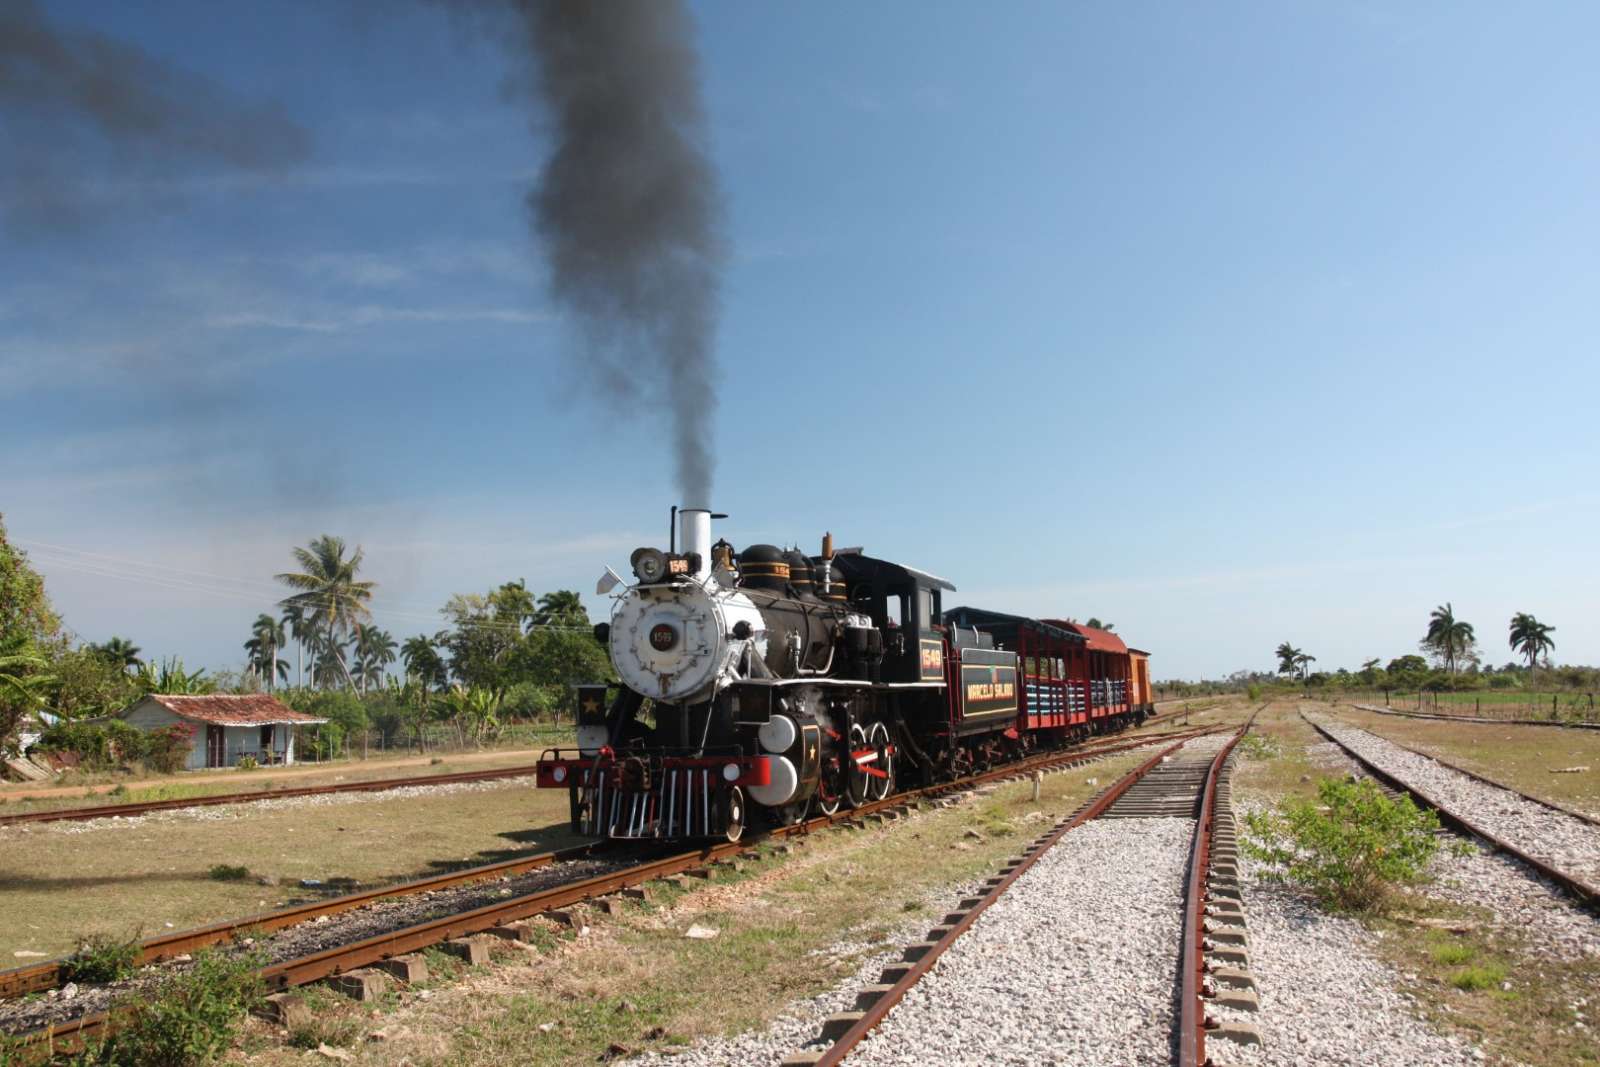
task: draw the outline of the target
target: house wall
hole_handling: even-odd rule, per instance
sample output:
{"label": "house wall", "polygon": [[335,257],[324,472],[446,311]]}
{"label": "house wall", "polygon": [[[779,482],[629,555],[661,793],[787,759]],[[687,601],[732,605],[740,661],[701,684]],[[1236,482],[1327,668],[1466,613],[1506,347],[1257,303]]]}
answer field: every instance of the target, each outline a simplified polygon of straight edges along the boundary
{"label": "house wall", "polygon": [[[122,717],[128,723],[138,729],[148,732],[180,722],[187,722],[156,701],[146,698],[129,709]],[[205,765],[205,729],[202,724],[190,723],[195,729],[195,737],[184,766],[189,770],[203,769]]]}

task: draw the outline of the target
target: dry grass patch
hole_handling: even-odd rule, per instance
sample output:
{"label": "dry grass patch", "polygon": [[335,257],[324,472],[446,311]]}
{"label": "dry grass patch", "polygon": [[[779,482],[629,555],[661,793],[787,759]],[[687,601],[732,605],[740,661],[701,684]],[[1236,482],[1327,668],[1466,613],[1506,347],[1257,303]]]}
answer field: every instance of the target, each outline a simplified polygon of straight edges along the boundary
{"label": "dry grass patch", "polygon": [[1418,893],[1405,894],[1393,915],[1369,922],[1384,935],[1377,950],[1402,976],[1404,991],[1412,995],[1431,1023],[1443,1031],[1455,1031],[1483,1046],[1493,1059],[1552,1067],[1575,1067],[1600,1063],[1600,1042],[1589,1023],[1600,1002],[1600,960],[1562,961],[1532,952],[1516,933],[1496,926],[1489,910],[1461,907]]}
{"label": "dry grass patch", "polygon": [[[591,1064],[615,1046],[633,1051],[684,1045],[706,1035],[737,1033],[764,1026],[791,1002],[832,988],[909,922],[913,938],[938,922],[960,884],[990,873],[1028,839],[1152,752],[1147,750],[1045,778],[1040,803],[1031,802],[1031,784],[1015,783],[955,809],[926,812],[880,829],[818,833],[793,856],[772,855],[740,873],[724,870],[707,886],[661,892],[649,905],[630,905],[618,919],[597,919],[586,936],[565,935],[549,952],[516,951],[506,964],[423,999],[410,993],[381,1023],[387,1039],[353,1048],[360,1064]],[[293,1063],[287,1050],[256,1054],[252,1062]],[[700,941],[684,936],[692,924],[716,930],[716,937]]]}
{"label": "dry grass patch", "polygon": [[[134,824],[91,829],[64,823],[0,830],[0,961],[9,965],[16,950],[68,953],[84,936],[123,938],[140,926],[149,935],[252,914],[323,893],[388,883],[577,843],[567,828],[567,795],[521,783],[401,798],[364,794],[286,802],[280,811],[249,807],[205,809],[206,815],[171,813]],[[301,889],[301,879],[319,879],[326,889]]]}
{"label": "dry grass patch", "polygon": [[[1397,742],[1437,756],[1529,794],[1586,811],[1600,811],[1600,730],[1453,723],[1403,718],[1342,707],[1337,710],[1338,719]],[[1553,773],[1560,768],[1587,766],[1589,771],[1577,773]]]}

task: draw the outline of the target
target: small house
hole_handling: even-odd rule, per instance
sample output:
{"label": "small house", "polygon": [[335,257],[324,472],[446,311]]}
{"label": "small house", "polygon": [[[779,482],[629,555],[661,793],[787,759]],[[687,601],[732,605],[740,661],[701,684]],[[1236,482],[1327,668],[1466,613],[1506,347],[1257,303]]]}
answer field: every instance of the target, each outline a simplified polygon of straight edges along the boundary
{"label": "small house", "polygon": [[294,762],[294,727],[318,724],[328,721],[292,710],[268,694],[229,695],[225,694],[197,695],[150,694],[120,713],[122,719],[139,730],[150,731],[180,723],[194,727],[194,743],[185,767],[190,770],[235,766],[243,757],[251,757],[260,765],[288,765]]}

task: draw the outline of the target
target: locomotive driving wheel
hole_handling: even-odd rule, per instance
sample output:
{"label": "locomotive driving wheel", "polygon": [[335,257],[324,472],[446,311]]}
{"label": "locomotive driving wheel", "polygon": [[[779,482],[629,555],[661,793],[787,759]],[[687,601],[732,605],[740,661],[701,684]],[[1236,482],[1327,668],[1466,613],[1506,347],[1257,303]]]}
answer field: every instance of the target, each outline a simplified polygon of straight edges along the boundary
{"label": "locomotive driving wheel", "polygon": [[869,798],[871,777],[859,761],[857,755],[869,748],[869,738],[866,728],[859,723],[853,723],[850,729],[848,749],[845,753],[845,796],[851,807],[859,807],[866,803]]}
{"label": "locomotive driving wheel", "polygon": [[739,842],[745,829],[746,815],[746,800],[742,787],[735,785],[729,787],[726,796],[726,810],[725,837],[730,842]]}
{"label": "locomotive driving wheel", "polygon": [[[868,787],[873,800],[882,800],[892,791],[894,777],[893,754],[889,731],[881,721],[873,724],[870,734],[869,744],[876,752],[876,758],[869,773],[870,779]],[[871,770],[876,770],[882,775],[872,774]]]}

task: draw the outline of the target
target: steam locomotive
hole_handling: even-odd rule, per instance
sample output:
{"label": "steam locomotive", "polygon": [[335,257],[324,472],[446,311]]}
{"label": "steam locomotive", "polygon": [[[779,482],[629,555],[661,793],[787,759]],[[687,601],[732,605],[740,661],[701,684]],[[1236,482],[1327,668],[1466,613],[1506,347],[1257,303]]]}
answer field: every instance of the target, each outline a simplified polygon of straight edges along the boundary
{"label": "steam locomotive", "polygon": [[1146,653],[1128,648],[1117,635],[1064,620],[1039,620],[965,607],[943,609],[944,594],[956,591],[945,579],[822,540],[820,555],[756,544],[736,554],[728,541],[711,542],[713,513],[699,508],[675,510],[670,549],[641,547],[631,555],[632,585],[608,568],[596,591],[615,598],[610,621],[596,626],[596,638],[606,645],[620,683],[578,686],[577,749],[548,749],[537,763],[537,786],[569,790],[572,825],[577,832],[618,839],[740,838],[750,824],[798,822],[813,810],[828,813],[886,797],[899,782],[927,784],[1088,736],[1139,724],[1152,710]]}

